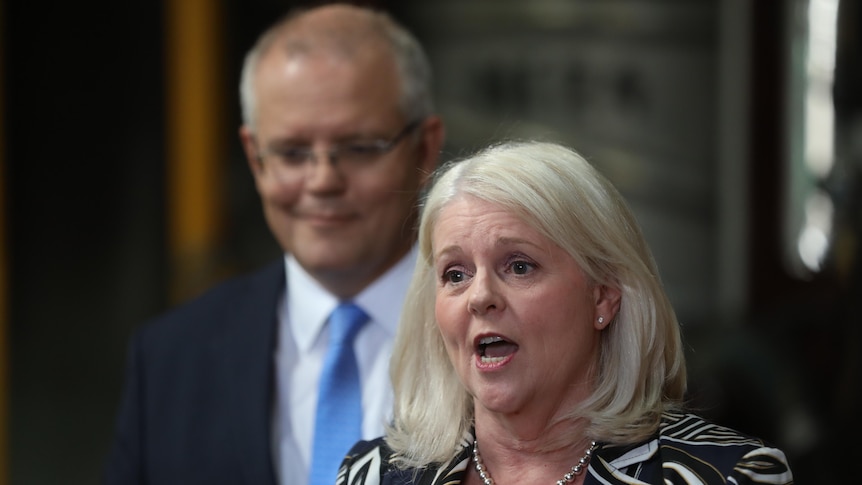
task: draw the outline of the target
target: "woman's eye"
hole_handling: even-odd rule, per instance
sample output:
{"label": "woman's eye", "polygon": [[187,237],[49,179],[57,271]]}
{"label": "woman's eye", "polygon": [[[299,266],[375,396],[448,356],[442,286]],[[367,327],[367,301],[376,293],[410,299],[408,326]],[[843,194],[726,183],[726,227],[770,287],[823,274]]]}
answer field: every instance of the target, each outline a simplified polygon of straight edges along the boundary
{"label": "woman's eye", "polygon": [[445,282],[454,283],[458,283],[464,281],[464,273],[459,270],[449,270],[444,273],[444,278]]}
{"label": "woman's eye", "polygon": [[532,268],[532,264],[522,261],[516,261],[511,264],[511,269],[514,274],[522,275],[528,273]]}

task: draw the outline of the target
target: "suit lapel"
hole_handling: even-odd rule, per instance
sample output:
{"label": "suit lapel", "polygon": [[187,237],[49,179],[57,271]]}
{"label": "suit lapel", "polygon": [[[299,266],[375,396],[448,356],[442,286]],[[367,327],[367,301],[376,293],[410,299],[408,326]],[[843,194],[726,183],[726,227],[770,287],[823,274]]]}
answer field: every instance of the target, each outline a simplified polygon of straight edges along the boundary
{"label": "suit lapel", "polygon": [[234,439],[233,445],[239,459],[244,484],[275,484],[272,456],[271,422],[274,375],[273,355],[277,330],[277,305],[285,285],[284,261],[279,260],[251,277],[241,289],[235,305],[225,318],[223,340],[219,346],[222,354],[217,360],[223,364],[224,387]]}

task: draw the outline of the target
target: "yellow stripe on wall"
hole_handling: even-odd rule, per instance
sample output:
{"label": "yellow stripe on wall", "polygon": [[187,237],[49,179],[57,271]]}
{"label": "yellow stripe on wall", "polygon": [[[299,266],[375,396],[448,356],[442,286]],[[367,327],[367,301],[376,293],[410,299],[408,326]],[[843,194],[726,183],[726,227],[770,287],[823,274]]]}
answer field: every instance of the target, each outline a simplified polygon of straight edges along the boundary
{"label": "yellow stripe on wall", "polygon": [[219,86],[223,70],[219,60],[223,54],[220,42],[222,20],[219,0],[165,0],[166,15],[167,139],[168,240],[172,278],[170,296],[173,301],[186,299],[210,283],[217,272],[217,255],[222,227],[220,197],[223,192],[223,174],[226,149],[223,145],[223,101]]}

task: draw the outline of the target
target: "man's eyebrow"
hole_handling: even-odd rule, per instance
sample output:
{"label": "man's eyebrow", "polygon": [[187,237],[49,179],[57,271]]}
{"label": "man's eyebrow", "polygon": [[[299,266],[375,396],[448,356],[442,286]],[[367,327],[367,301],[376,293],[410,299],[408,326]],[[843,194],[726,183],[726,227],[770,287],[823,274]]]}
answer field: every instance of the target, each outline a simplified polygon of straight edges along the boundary
{"label": "man's eyebrow", "polygon": [[293,146],[306,146],[311,144],[311,140],[305,137],[299,136],[285,136],[287,137],[282,137],[270,139],[267,143],[267,147],[273,149],[288,147]]}

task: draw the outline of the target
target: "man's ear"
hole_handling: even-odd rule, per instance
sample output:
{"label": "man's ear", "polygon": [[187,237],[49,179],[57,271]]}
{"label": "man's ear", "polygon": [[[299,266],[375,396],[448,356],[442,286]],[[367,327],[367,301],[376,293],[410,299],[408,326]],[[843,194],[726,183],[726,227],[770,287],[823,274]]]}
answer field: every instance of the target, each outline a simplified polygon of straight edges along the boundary
{"label": "man's ear", "polygon": [[420,157],[418,168],[423,175],[423,185],[428,181],[436,168],[445,138],[445,128],[442,120],[439,116],[433,115],[426,118],[423,122],[421,128],[422,139],[421,140],[419,157]]}
{"label": "man's ear", "polygon": [[605,285],[594,285],[593,292],[596,316],[594,323],[596,329],[601,330],[607,327],[614,319],[619,311],[621,300],[621,290],[617,287]]}
{"label": "man's ear", "polygon": [[246,125],[242,125],[239,130],[239,135],[250,170],[257,180],[262,168],[258,153],[258,148],[256,144],[254,134]]}

